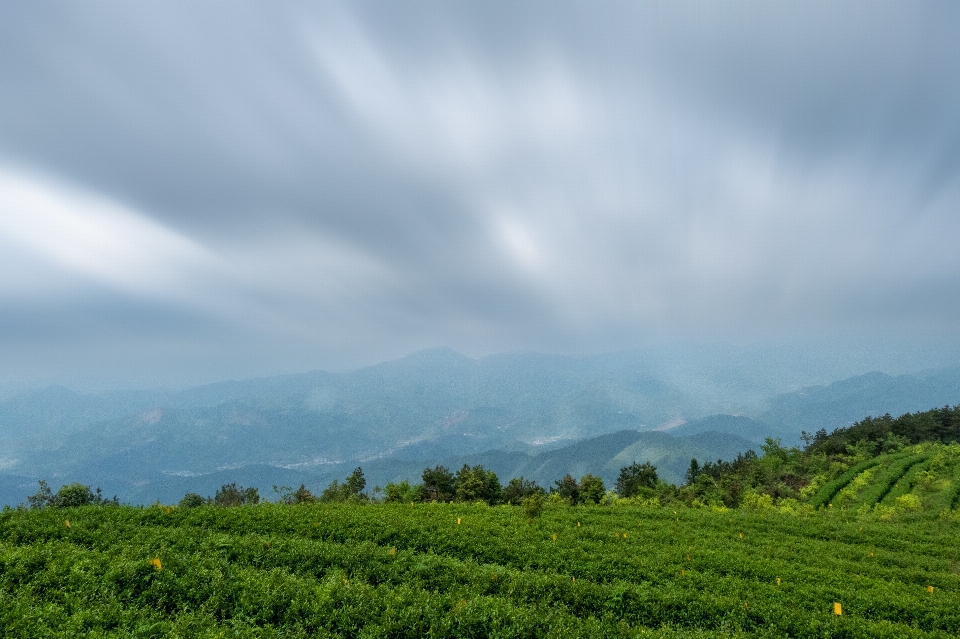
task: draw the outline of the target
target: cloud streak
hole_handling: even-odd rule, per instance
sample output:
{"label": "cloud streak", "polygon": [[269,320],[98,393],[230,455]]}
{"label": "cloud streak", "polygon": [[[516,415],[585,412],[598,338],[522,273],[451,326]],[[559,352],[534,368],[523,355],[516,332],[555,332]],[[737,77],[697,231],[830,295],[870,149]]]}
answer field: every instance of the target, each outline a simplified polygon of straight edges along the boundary
{"label": "cloud streak", "polygon": [[[84,333],[172,372],[195,368],[201,350],[211,376],[355,365],[442,343],[476,354],[525,348],[567,352],[628,347],[660,340],[747,339],[870,333],[887,340],[916,335],[960,339],[960,258],[951,245],[960,228],[960,57],[953,55],[960,13],[949,3],[834,6],[702,5],[423,3],[396,7],[371,4],[247,4],[241,9],[174,3],[104,3],[95,10],[0,8],[0,240],[3,244],[0,323],[17,328],[43,312],[48,341],[82,354]],[[33,343],[16,329],[1,338],[11,353]],[[69,316],[82,328],[68,330],[55,318]],[[121,325],[127,337],[108,338]]]}

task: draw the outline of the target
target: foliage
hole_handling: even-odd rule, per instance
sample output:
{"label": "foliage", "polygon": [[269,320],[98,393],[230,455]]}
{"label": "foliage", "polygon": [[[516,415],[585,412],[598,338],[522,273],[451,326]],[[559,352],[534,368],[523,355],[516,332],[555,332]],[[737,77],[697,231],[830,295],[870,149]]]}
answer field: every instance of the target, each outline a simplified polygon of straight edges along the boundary
{"label": "foliage", "polygon": [[422,501],[445,502],[452,501],[455,496],[454,475],[450,470],[441,465],[437,465],[434,469],[425,469],[422,474],[422,489]]}
{"label": "foliage", "polygon": [[551,493],[554,493],[571,505],[575,505],[581,502],[580,485],[569,473],[559,480],[555,480],[555,487],[551,489]]}
{"label": "foliage", "polygon": [[821,451],[829,455],[837,455],[846,453],[849,446],[863,443],[868,446],[871,456],[883,452],[892,452],[906,445],[924,442],[937,442],[947,444],[960,441],[960,405],[952,407],[948,406],[923,412],[905,414],[895,419],[889,413],[879,417],[867,417],[849,427],[836,429],[828,435],[824,429],[813,435],[804,433],[808,451]]}
{"label": "foliage", "polygon": [[302,483],[299,488],[295,490],[288,487],[279,487],[274,486],[275,491],[281,494],[280,502],[284,504],[291,505],[313,503],[318,499]]}
{"label": "foliage", "polygon": [[422,485],[412,485],[405,479],[398,483],[387,483],[385,490],[385,501],[388,503],[411,503],[421,501],[422,491]]}
{"label": "foliage", "polygon": [[590,474],[582,476],[579,483],[580,489],[580,499],[585,503],[599,504],[606,492],[606,488],[603,481],[600,477]]}
{"label": "foliage", "polygon": [[202,506],[206,504],[207,500],[199,494],[190,492],[185,495],[178,504],[179,507],[188,508],[194,508]]}
{"label": "foliage", "polygon": [[545,494],[542,490],[539,492],[535,492],[523,499],[522,507],[524,514],[530,519],[538,518],[542,515],[546,502]]}
{"label": "foliage", "polygon": [[[905,512],[887,521],[834,509],[800,516],[773,508],[751,512],[722,512],[678,506],[638,508],[621,498],[615,507],[546,508],[532,523],[520,507],[479,508],[473,504],[390,504],[316,503],[292,507],[271,502],[243,508],[86,507],[7,510],[0,515],[0,625],[7,636],[390,637],[843,637],[851,639],[887,637],[944,638],[960,635],[960,577],[955,570],[960,521],[928,510]],[[946,453],[944,472],[954,467],[956,457]],[[842,602],[843,617],[833,615],[833,602]]]}
{"label": "foliage", "polygon": [[518,478],[512,478],[504,488],[502,494],[502,499],[504,503],[514,505],[519,505],[523,503],[533,496],[537,495],[542,497],[545,493],[544,489],[538,485],[534,480],[525,480],[522,476]]}
{"label": "foliage", "polygon": [[258,489],[254,487],[245,488],[235,483],[226,484],[216,491],[213,501],[213,505],[224,507],[232,507],[257,504],[260,500]]}
{"label": "foliage", "polygon": [[363,501],[367,498],[362,492],[366,485],[366,481],[363,474],[362,468],[358,467],[346,478],[342,484],[335,479],[320,496],[319,501],[324,502],[334,502]]}
{"label": "foliage", "polygon": [[659,480],[655,466],[647,462],[640,464],[634,461],[631,465],[621,468],[616,484],[615,490],[620,497],[630,497],[641,496],[646,488],[650,490],[655,489]]}
{"label": "foliage", "polygon": [[120,505],[116,495],[111,499],[105,499],[99,486],[94,492],[89,486],[76,482],[62,486],[57,493],[53,493],[45,480],[40,480],[38,492],[28,497],[28,505],[34,509],[47,507],[60,508],[67,508],[90,505]]}
{"label": "foliage", "polygon": [[470,466],[466,464],[458,471],[454,479],[454,492],[458,501],[483,501],[489,504],[494,504],[500,502],[502,488],[497,475],[491,470],[487,470],[482,465]]}

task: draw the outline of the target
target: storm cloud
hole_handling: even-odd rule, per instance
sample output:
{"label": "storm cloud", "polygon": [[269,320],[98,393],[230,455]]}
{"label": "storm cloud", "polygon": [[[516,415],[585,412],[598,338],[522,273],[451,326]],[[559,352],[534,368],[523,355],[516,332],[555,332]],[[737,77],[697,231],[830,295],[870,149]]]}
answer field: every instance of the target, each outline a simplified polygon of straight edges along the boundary
{"label": "storm cloud", "polygon": [[6,4],[0,10],[0,343],[3,379],[78,376],[196,379],[354,366],[441,344],[472,354],[529,349],[570,352],[625,348],[662,340],[747,340],[871,334],[883,338],[959,338],[960,308],[960,9],[953,3],[292,3],[98,2]]}

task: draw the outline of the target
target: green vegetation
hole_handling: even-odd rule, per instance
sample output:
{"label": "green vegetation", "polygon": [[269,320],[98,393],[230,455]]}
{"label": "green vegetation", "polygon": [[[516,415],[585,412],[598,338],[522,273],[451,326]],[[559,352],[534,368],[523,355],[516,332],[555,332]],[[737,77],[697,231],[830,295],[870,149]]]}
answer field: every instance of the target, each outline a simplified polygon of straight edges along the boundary
{"label": "green vegetation", "polygon": [[[943,428],[933,441],[916,441],[896,431],[898,420],[882,420],[890,429],[862,429],[863,422],[829,435],[812,436],[804,450],[786,448],[769,439],[759,455],[744,455],[731,462],[692,463],[687,483],[679,488],[659,481],[652,466],[636,464],[623,468],[614,493],[595,477],[562,477],[549,492],[520,477],[502,487],[494,474],[480,466],[465,466],[455,474],[440,466],[424,470],[422,485],[388,484],[381,504],[364,495],[360,468],[315,499],[308,489],[279,488],[280,503],[259,503],[256,493],[235,485],[224,486],[213,499],[188,499],[180,506],[127,507],[96,499],[79,503],[46,497],[0,514],[0,625],[6,636],[465,637],[954,637],[960,635],[960,447]],[[938,419],[953,420],[960,407],[935,411]],[[57,495],[93,494],[65,486]]]}
{"label": "green vegetation", "polygon": [[[345,503],[183,508],[80,507],[8,510],[0,515],[0,625],[8,636],[316,636],[599,637],[638,636],[952,637],[960,633],[957,520],[915,511],[893,522],[837,509],[801,516],[780,511],[743,512],[627,505],[552,506],[548,503],[541,517],[531,521],[520,508],[472,503],[380,504]],[[834,601],[842,604],[843,617],[833,615]]]}

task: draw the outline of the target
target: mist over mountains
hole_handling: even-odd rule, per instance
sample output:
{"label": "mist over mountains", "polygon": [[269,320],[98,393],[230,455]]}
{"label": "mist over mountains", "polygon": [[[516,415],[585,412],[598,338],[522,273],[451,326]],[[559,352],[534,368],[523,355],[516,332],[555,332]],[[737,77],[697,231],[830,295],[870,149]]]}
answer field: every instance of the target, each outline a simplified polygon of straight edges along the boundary
{"label": "mist over mountains", "polygon": [[370,487],[405,478],[416,480],[424,466],[483,464],[505,479],[521,475],[546,485],[565,474],[597,473],[611,483],[620,467],[635,461],[652,461],[666,480],[679,481],[690,459],[728,459],[774,436],[795,445],[802,430],[834,429],[870,415],[895,414],[960,403],[960,368],[896,376],[875,372],[817,385],[804,385],[812,377],[802,364],[774,366],[760,354],[733,359],[707,352],[682,355],[636,351],[579,357],[525,353],[472,359],[448,349],[435,349],[345,374],[318,372],[212,384],[178,391],[121,391],[82,395],[60,387],[47,387],[0,401],[0,495],[4,504],[21,503],[42,477],[55,486],[75,480],[102,487],[106,493],[134,503],[175,502],[186,492],[212,493],[221,485],[232,481],[258,486],[269,499],[271,485],[305,485],[316,490],[362,465]]}

